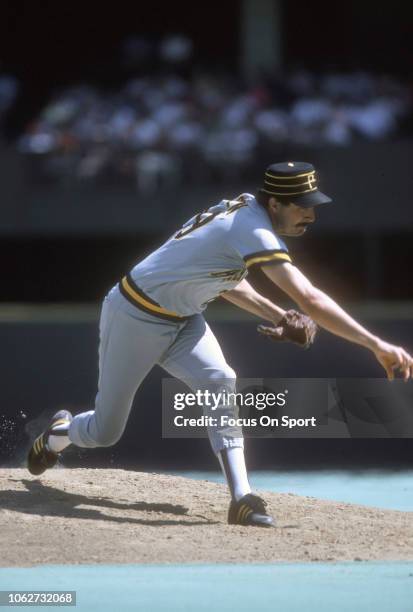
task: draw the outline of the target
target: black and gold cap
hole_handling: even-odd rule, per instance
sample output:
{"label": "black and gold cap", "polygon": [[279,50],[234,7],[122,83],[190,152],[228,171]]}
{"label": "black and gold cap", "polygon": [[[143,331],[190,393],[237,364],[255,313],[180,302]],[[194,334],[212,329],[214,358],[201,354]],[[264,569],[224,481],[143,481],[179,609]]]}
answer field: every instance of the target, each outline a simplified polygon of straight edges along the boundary
{"label": "black and gold cap", "polygon": [[291,161],[287,162],[273,164],[266,169],[264,180],[264,184],[260,191],[266,194],[271,195],[283,201],[290,201],[302,207],[310,207],[321,204],[330,203],[333,201],[318,189],[318,179],[316,171],[312,164],[304,162]]}

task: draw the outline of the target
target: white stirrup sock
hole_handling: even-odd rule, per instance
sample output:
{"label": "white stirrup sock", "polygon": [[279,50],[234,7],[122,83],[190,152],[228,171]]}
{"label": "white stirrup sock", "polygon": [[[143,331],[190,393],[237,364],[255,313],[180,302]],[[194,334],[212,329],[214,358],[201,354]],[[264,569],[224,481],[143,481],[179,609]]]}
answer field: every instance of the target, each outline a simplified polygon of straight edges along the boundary
{"label": "white stirrup sock", "polygon": [[240,447],[233,447],[224,449],[218,453],[218,458],[223,472],[230,490],[232,498],[237,501],[247,494],[252,492],[251,491],[245,463],[244,449]]}
{"label": "white stirrup sock", "polygon": [[57,453],[62,452],[65,448],[71,444],[71,443],[68,437],[68,431],[69,425],[58,425],[53,427],[51,431],[57,435],[49,434],[48,439],[46,444],[50,451]]}

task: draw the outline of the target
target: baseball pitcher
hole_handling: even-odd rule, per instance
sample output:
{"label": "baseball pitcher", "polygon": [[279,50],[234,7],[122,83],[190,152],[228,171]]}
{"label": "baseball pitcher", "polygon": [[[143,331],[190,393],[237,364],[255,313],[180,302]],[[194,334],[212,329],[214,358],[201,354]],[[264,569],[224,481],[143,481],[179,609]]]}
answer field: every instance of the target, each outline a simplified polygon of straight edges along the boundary
{"label": "baseball pitcher", "polygon": [[[256,196],[246,193],[232,200],[224,200],[192,218],[160,247],[135,266],[104,298],[100,320],[99,369],[98,389],[94,409],[73,416],[67,411],[59,411],[52,419],[46,431],[35,440],[28,456],[28,470],[36,476],[55,465],[61,452],[70,444],[89,448],[114,445],[121,437],[126,425],[136,390],[154,365],[159,364],[170,374],[191,384],[194,389],[220,387],[231,392],[235,390],[236,374],[226,361],[218,341],[202,315],[209,302],[220,296],[266,321],[258,330],[275,341],[290,340],[306,348],[314,341],[317,325],[371,351],[391,381],[398,370],[406,381],[412,376],[413,358],[401,347],[392,345],[367,331],[327,295],[312,284],[293,263],[282,236],[301,236],[315,220],[315,207],[332,201],[318,189],[317,173],[310,163],[286,162],[271,165],[265,172],[263,183]],[[267,513],[265,501],[251,492],[245,464],[242,431],[229,427],[210,427],[208,432],[212,448],[220,463],[231,493],[227,523],[268,527],[274,525],[274,519]],[[251,266],[261,266],[266,275],[291,298],[305,315],[293,310],[287,312],[254,290],[246,278]],[[236,407],[222,406],[222,411],[238,412]]]}

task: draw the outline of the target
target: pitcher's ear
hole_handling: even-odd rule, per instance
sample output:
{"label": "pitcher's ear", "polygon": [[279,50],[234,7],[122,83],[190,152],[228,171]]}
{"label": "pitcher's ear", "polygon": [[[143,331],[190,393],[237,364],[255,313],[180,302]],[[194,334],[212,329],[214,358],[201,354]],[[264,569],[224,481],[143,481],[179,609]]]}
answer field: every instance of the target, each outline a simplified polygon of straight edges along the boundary
{"label": "pitcher's ear", "polygon": [[279,201],[274,197],[270,197],[268,201],[268,208],[275,212],[277,212],[280,208],[281,205]]}

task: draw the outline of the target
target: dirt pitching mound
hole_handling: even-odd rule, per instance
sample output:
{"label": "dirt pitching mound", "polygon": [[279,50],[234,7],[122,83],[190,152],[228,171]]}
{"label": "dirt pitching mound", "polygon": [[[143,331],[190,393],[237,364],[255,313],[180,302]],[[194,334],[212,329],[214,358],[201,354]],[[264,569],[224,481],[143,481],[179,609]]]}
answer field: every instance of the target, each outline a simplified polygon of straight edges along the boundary
{"label": "dirt pitching mound", "polygon": [[413,513],[384,510],[287,494],[264,493],[269,510],[278,519],[276,528],[267,529],[226,525],[226,517],[229,499],[227,489],[224,485],[159,474],[110,469],[54,469],[39,478],[32,477],[25,469],[2,469],[0,475],[1,567],[45,564],[246,562],[372,560],[413,560]]}

